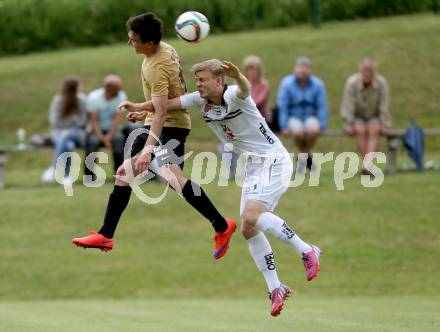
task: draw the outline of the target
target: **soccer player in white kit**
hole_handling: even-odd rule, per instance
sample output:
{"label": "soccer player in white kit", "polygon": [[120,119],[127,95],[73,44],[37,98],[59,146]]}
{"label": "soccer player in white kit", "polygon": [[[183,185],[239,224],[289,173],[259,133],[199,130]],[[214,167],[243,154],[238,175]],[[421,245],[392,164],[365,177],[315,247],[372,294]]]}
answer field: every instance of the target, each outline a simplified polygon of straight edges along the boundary
{"label": "soccer player in white kit", "polygon": [[[271,316],[279,315],[285,301],[291,292],[290,288],[280,282],[277,273],[273,252],[265,234],[269,234],[291,246],[302,259],[306,272],[308,282],[316,277],[320,269],[319,258],[320,251],[318,247],[306,243],[291,229],[285,221],[273,213],[274,209],[283,193],[287,190],[293,170],[292,162],[289,154],[278,138],[273,134],[250,96],[250,86],[248,81],[234,64],[213,59],[192,66],[192,70],[196,78],[198,91],[168,100],[167,109],[186,109],[199,106],[203,118],[211,129],[223,143],[232,143],[234,151],[239,154],[246,154],[245,179],[242,192],[240,214],[242,219],[241,232],[248,243],[250,253],[266,281],[269,289],[269,297],[272,303]],[[132,112],[126,117],[130,120],[141,120],[146,112]],[[225,75],[236,80],[236,85],[226,86]],[[150,111],[153,105],[146,103],[145,108]]]}

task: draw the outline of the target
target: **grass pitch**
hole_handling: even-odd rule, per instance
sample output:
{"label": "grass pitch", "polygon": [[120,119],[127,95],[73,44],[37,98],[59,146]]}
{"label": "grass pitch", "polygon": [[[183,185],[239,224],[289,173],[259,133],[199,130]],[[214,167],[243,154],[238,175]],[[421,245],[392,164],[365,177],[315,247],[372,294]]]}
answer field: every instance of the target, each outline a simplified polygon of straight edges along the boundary
{"label": "grass pitch", "polygon": [[288,301],[280,317],[273,318],[269,315],[268,301],[262,299],[244,300],[209,299],[181,299],[117,300],[60,301],[14,302],[0,303],[0,323],[3,331],[14,332],[87,332],[91,331],[102,332],[114,331],[133,332],[155,331],[166,332],[182,331],[193,332],[267,332],[271,331],[322,332],[411,332],[415,331],[432,332],[440,330],[440,320],[437,314],[440,308],[439,303],[440,298],[410,297],[382,297],[368,298],[364,297],[332,298],[308,298],[303,296],[297,299],[295,296]]}

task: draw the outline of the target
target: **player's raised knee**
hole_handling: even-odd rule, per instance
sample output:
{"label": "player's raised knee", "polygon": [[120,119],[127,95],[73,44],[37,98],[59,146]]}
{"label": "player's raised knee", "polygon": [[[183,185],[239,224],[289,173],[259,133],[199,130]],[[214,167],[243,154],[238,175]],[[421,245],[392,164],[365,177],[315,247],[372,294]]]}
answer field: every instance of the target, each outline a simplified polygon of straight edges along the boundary
{"label": "player's raised knee", "polygon": [[256,212],[251,209],[245,209],[242,216],[244,225],[246,222],[246,224],[255,225],[258,215]]}
{"label": "player's raised knee", "polygon": [[252,238],[250,237],[254,236],[255,230],[255,224],[250,223],[243,219],[243,222],[242,222],[240,231],[244,238],[247,239]]}

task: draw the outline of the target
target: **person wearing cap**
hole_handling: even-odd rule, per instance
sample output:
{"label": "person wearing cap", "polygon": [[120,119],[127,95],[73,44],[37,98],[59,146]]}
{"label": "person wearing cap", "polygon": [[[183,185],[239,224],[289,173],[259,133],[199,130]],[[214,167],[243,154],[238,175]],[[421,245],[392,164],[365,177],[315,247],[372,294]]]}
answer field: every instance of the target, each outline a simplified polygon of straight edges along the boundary
{"label": "person wearing cap", "polygon": [[[120,128],[122,116],[122,111],[118,110],[118,105],[127,99],[127,95],[122,89],[122,79],[116,75],[109,75],[104,78],[103,87],[90,92],[87,98],[87,108],[89,115],[89,120],[91,128],[87,134],[86,141],[86,157],[93,152],[97,152],[100,147],[104,147],[111,148],[113,156],[114,170],[115,172],[122,163],[125,138]],[[85,166],[84,171],[85,175],[91,175],[95,177],[92,170]]]}
{"label": "person wearing cap", "polygon": [[292,137],[300,152],[309,154],[306,165],[310,169],[312,165],[312,160],[311,151],[316,141],[322,130],[326,129],[328,118],[328,112],[326,88],[322,80],[311,74],[311,61],[305,57],[298,57],[295,62],[294,73],[287,76],[282,80],[278,91],[277,104],[279,113],[278,118],[281,134]]}
{"label": "person wearing cap", "polygon": [[357,142],[359,152],[364,158],[368,153],[377,151],[379,147],[379,139],[384,130],[391,126],[391,119],[388,107],[389,103],[389,90],[387,82],[384,77],[378,74],[376,62],[370,59],[363,59],[359,65],[359,72],[352,75],[347,79],[344,89],[340,112],[348,134],[354,136]]}

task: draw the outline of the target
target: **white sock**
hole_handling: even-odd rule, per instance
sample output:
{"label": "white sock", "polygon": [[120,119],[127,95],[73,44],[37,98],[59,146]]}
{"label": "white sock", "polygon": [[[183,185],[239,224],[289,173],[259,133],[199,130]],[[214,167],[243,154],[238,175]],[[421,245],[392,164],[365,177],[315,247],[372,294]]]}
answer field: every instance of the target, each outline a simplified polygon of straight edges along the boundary
{"label": "white sock", "polygon": [[292,246],[300,256],[305,252],[309,251],[313,248],[301,239],[297,234],[295,234],[285,221],[280,218],[272,213],[268,212],[263,212],[259,217],[256,224],[259,229],[264,232],[270,234],[280,240]]}
{"label": "white sock", "polygon": [[274,257],[273,252],[269,243],[267,239],[263,233],[259,232],[257,235],[247,240],[250,252],[259,270],[262,272],[268,286],[270,292],[279,287],[280,287],[280,282],[277,275]]}

